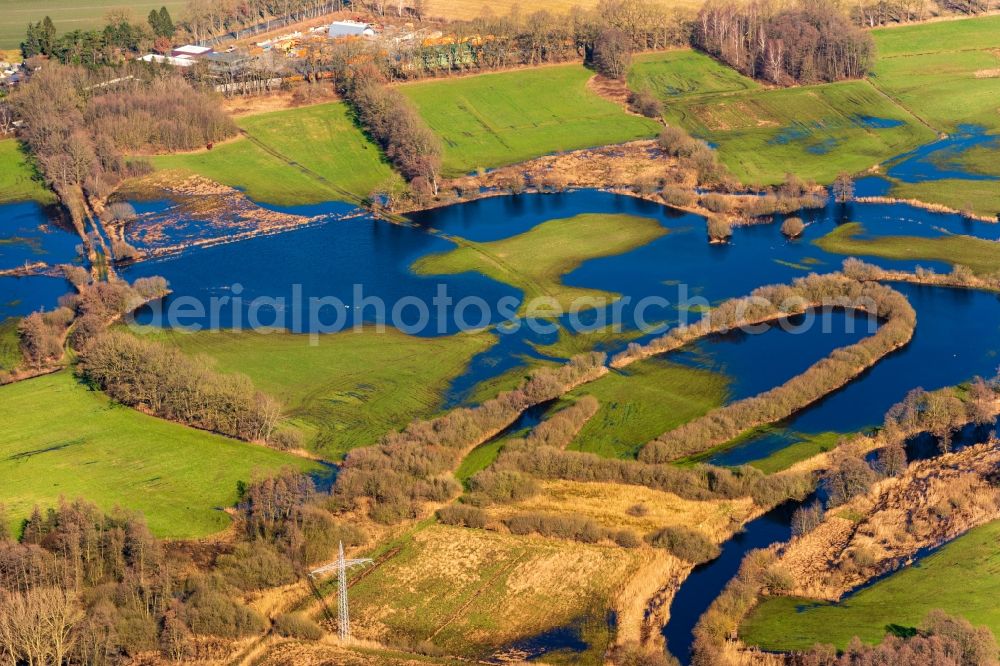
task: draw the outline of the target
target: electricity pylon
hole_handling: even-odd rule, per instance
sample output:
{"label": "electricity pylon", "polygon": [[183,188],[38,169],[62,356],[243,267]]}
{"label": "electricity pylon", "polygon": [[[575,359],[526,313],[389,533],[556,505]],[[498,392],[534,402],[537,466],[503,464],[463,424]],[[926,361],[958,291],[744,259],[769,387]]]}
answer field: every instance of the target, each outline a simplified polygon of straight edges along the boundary
{"label": "electricity pylon", "polygon": [[350,631],[348,598],[347,569],[351,567],[367,564],[373,561],[369,558],[361,558],[345,560],[343,545],[340,541],[338,559],[334,562],[309,572],[310,577],[314,578],[336,570],[338,577],[338,633],[341,641],[349,641],[351,637]]}

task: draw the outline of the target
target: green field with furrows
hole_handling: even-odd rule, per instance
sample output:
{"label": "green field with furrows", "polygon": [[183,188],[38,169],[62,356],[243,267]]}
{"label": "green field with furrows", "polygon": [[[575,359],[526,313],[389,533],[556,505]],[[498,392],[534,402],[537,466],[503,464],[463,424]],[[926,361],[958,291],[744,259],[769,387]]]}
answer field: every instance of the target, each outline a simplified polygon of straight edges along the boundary
{"label": "green field with furrows", "polygon": [[618,105],[587,89],[587,81],[594,73],[576,64],[410,84],[398,88],[413,101],[432,129],[442,138],[444,146],[443,172],[449,176],[462,175],[476,170],[516,163],[550,153],[654,137],[660,127],[655,121],[626,114]]}
{"label": "green field with furrows", "polygon": [[27,200],[34,200],[44,203],[52,203],[55,199],[53,193],[47,189],[22,151],[18,142],[14,139],[0,140],[0,203]]}
{"label": "green field with furrows", "polygon": [[595,453],[607,457],[634,457],[645,443],[665,432],[702,415],[725,402],[728,391],[728,379],[722,374],[657,359],[649,359],[629,365],[623,372],[613,372],[574,391],[570,396],[592,395],[600,401],[600,407],[597,413],[583,428],[568,448]]}
{"label": "green field with furrows", "polygon": [[1000,607],[996,602],[1000,589],[1000,520],[969,531],[915,565],[906,568],[864,590],[850,596],[838,605],[799,598],[777,597],[764,600],[749,616],[740,629],[740,638],[747,644],[769,650],[789,650],[806,649],[817,643],[833,644],[842,650],[855,634],[866,642],[875,643],[882,639],[890,624],[905,628],[916,627],[930,610],[939,609],[965,618],[976,625],[985,625],[1000,636]]}
{"label": "green field with furrows", "polygon": [[280,205],[289,205],[364,198],[380,187],[401,182],[378,147],[368,139],[354,123],[346,105],[338,102],[242,117],[236,121],[248,136],[216,146],[212,151],[156,156],[150,159],[157,168],[196,173],[225,184],[244,189],[250,198]]}
{"label": "green field with furrows", "polygon": [[657,94],[667,104],[681,96],[760,89],[760,84],[700,52],[689,50],[672,51],[637,55],[628,73],[627,82],[632,90],[649,90]]}
{"label": "green field with furrows", "polygon": [[829,183],[840,173],[862,171],[935,138],[936,134],[865,81],[850,82],[772,90],[749,90],[743,92],[685,96],[665,105],[665,118],[716,146],[721,159],[734,175],[746,183],[770,184],[780,182],[790,170],[802,177]]}
{"label": "green field with furrows", "polygon": [[166,6],[175,20],[182,14],[185,2],[177,0],[140,0],[136,2],[121,2],[121,0],[89,0],[82,2],[75,0],[0,0],[0,49],[17,49],[24,38],[28,22],[40,22],[46,15],[51,18],[60,34],[74,30],[98,28],[103,25],[105,14],[114,9],[128,9],[139,19],[144,19],[150,10]]}
{"label": "green field with furrows", "polygon": [[259,389],[281,400],[291,421],[304,432],[306,446],[329,459],[337,459],[353,448],[372,444],[387,431],[401,428],[414,419],[432,416],[439,411],[449,382],[464,371],[472,357],[492,345],[496,337],[489,333],[463,334],[447,337],[427,338],[408,336],[392,328],[379,333],[373,328],[360,332],[351,331],[319,337],[316,345],[311,345],[309,336],[276,331],[264,335],[258,332],[207,331],[194,334],[160,331],[149,334],[192,354],[202,354],[213,360],[221,371],[246,373]]}
{"label": "green field with furrows", "polygon": [[27,517],[36,504],[43,508],[55,505],[61,496],[70,499],[83,498],[108,511],[118,506],[143,513],[152,531],[160,537],[193,538],[219,532],[231,522],[224,509],[237,501],[237,482],[287,466],[308,469],[318,468],[314,463],[258,445],[246,443],[164,421],[117,404],[78,382],[70,373],[65,371],[0,387],[0,488],[0,504],[5,504],[9,520],[18,522]]}
{"label": "green field with furrows", "polygon": [[426,275],[454,274],[474,271],[521,289],[524,293],[524,301],[542,297],[555,299],[565,313],[573,307],[584,309],[609,302],[617,296],[596,290],[568,286],[562,283],[562,277],[576,268],[587,259],[617,255],[642,246],[667,233],[657,220],[627,215],[583,214],[575,217],[547,221],[522,234],[494,242],[475,243],[461,239],[453,239],[460,246],[454,250],[421,258],[412,268],[416,273]]}

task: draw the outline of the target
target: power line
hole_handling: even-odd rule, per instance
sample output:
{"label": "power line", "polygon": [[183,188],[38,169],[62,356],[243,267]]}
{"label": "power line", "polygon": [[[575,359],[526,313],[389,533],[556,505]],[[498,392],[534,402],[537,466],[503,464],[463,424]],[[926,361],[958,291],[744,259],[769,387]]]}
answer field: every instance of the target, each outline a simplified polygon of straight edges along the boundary
{"label": "power line", "polygon": [[338,580],[338,632],[340,640],[345,642],[351,639],[349,615],[347,569],[351,567],[364,565],[373,562],[370,558],[345,559],[342,540],[339,545],[338,559],[334,562],[325,565],[310,572],[309,576],[314,578],[337,570]]}

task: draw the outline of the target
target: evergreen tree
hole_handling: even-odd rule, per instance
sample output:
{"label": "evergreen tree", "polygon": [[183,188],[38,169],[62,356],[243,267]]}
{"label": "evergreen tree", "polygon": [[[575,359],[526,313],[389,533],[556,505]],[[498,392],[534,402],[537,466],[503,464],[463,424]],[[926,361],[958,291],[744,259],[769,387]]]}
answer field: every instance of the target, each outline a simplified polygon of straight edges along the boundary
{"label": "evergreen tree", "polygon": [[21,44],[21,51],[23,58],[27,59],[35,56],[41,54],[41,47],[39,35],[40,31],[39,24],[28,23],[25,40]]}
{"label": "evergreen tree", "polygon": [[22,54],[25,59],[39,55],[50,55],[52,51],[56,36],[56,29],[54,24],[50,17],[46,16],[42,21],[33,24],[29,23],[27,28],[25,41],[21,43],[21,50]]}
{"label": "evergreen tree", "polygon": [[166,7],[164,6],[160,8],[159,17],[159,23],[161,31],[158,35],[165,37],[172,38],[176,31],[173,21]]}
{"label": "evergreen tree", "polygon": [[162,36],[162,31],[160,21],[160,14],[155,9],[151,9],[147,18],[148,23],[155,36]]}
{"label": "evergreen tree", "polygon": [[56,28],[53,22],[49,16],[45,16],[44,20],[40,23],[40,37],[42,53],[48,55],[51,51],[56,39]]}

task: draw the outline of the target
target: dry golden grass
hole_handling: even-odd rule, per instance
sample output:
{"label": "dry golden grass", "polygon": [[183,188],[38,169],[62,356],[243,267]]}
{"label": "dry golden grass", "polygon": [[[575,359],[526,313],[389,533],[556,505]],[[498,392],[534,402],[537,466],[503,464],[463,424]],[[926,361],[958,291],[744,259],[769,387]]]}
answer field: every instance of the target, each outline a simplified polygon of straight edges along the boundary
{"label": "dry golden grass", "polygon": [[[514,0],[426,0],[426,15],[431,18],[457,19],[464,20],[473,19],[483,15],[504,16],[516,5],[523,16],[537,11],[544,10],[554,13],[567,13],[573,8],[591,9],[597,7],[599,0],[536,0],[525,2]],[[665,0],[661,3],[667,7],[695,11],[703,4],[700,0]]]}
{"label": "dry golden grass", "polygon": [[783,655],[763,652],[755,648],[748,648],[738,641],[727,641],[723,646],[721,654],[717,655],[717,666],[782,666],[787,662]]}
{"label": "dry golden grass", "polygon": [[254,659],[252,663],[256,666],[285,666],[292,663],[298,666],[398,666],[428,666],[428,664],[460,664],[457,660],[445,658],[432,658],[421,655],[411,655],[364,641],[359,641],[349,646],[339,645],[334,637],[326,637],[320,642],[316,642],[285,639],[270,641],[263,655]]}
{"label": "dry golden grass", "polygon": [[[541,492],[521,502],[491,507],[489,511],[493,518],[502,519],[514,513],[531,512],[557,513],[587,517],[611,529],[629,529],[642,536],[664,527],[681,525],[698,529],[718,543],[728,539],[738,527],[758,512],[750,498],[703,501],[686,500],[674,494],[639,486],[605,483],[556,480],[541,482]],[[644,515],[629,515],[628,509],[641,504],[645,509]]]}
{"label": "dry golden grass", "polygon": [[920,549],[946,542],[974,527],[1000,517],[1000,490],[987,479],[1000,464],[1000,450],[994,442],[912,464],[902,476],[881,481],[868,493],[830,512],[823,524],[808,534],[792,541],[783,551],[780,564],[797,582],[792,595],[835,600],[851,589],[882,573],[896,569]]}
{"label": "dry golden grass", "polygon": [[616,643],[621,644],[635,642],[651,650],[663,651],[665,647],[661,630],[669,619],[669,607],[675,593],[693,567],[664,550],[656,549],[652,557],[621,589],[616,599],[617,621]]}
{"label": "dry golden grass", "polygon": [[618,594],[634,574],[659,555],[649,548],[628,550],[608,545],[588,545],[539,537],[516,537],[506,534],[437,525],[433,525],[415,534],[394,557],[351,587],[352,629],[356,637],[385,643],[429,641],[449,653],[467,656],[488,656],[504,646],[587,617],[604,617],[604,612],[615,606]]}

